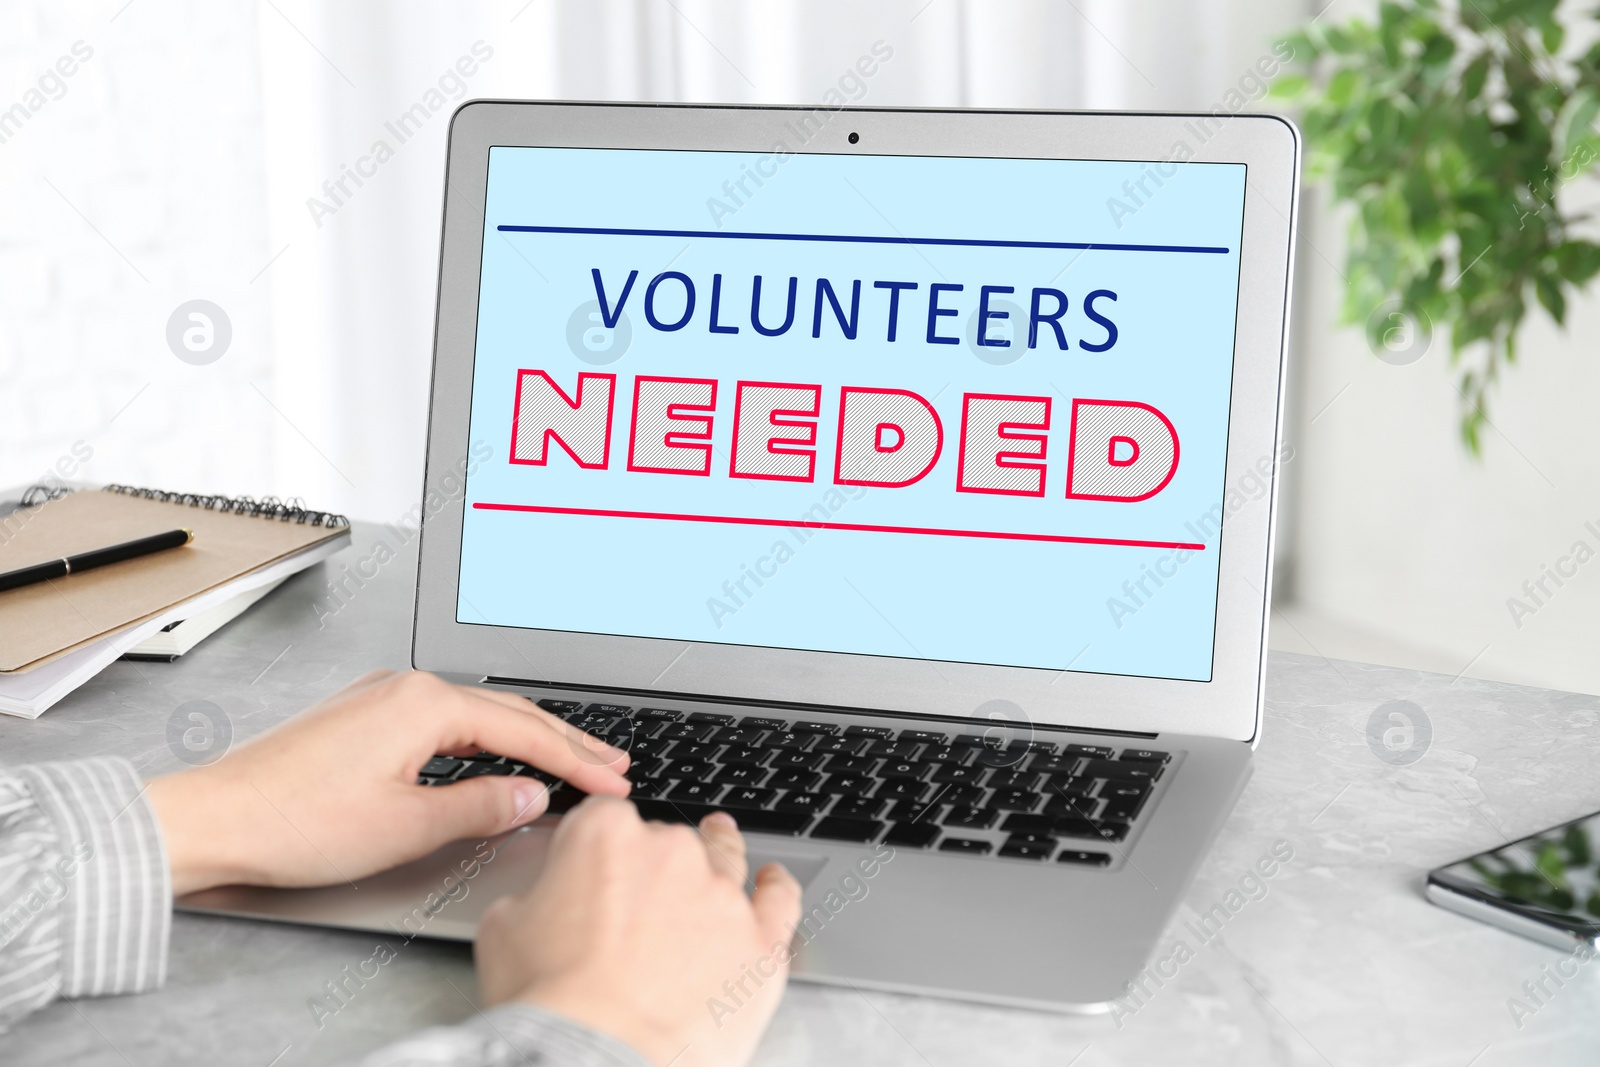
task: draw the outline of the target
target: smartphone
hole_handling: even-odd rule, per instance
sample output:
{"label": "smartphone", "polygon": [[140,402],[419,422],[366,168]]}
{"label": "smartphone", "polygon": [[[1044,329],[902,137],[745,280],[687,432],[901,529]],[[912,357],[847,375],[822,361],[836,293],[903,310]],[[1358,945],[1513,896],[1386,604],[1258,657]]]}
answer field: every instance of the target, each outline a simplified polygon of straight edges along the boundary
{"label": "smartphone", "polygon": [[1600,948],[1600,816],[1598,812],[1429,872],[1425,893],[1433,903],[1552,946]]}

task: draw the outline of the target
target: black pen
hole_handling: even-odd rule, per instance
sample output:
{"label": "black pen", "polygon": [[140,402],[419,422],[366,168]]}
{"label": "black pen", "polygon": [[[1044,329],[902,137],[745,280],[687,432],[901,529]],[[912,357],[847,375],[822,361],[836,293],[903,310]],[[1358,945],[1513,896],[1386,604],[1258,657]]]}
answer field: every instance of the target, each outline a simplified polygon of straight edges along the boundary
{"label": "black pen", "polygon": [[0,591],[63,577],[86,570],[139,557],[163,550],[184,546],[193,540],[193,531],[181,528],[5,572],[0,574]]}

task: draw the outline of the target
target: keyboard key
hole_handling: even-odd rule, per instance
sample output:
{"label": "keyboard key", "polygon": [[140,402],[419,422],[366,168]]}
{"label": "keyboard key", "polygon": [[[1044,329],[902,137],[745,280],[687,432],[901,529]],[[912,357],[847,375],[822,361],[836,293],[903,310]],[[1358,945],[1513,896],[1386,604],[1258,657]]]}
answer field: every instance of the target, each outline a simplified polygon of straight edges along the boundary
{"label": "keyboard key", "polygon": [[832,755],[853,756],[858,756],[871,744],[871,739],[863,737],[823,737],[811,751]]}
{"label": "keyboard key", "polygon": [[708,803],[714,802],[726,787],[720,783],[696,781],[682,781],[669,792],[668,799]]}
{"label": "keyboard key", "polygon": [[744,764],[722,766],[714,774],[712,780],[724,784],[740,786],[760,786],[771,772],[765,768],[757,767]]}
{"label": "keyboard key", "polygon": [[765,808],[776,795],[773,789],[735,786],[719,802],[721,806],[733,808]]}
{"label": "keyboard key", "polygon": [[712,723],[718,725],[730,725],[736,722],[736,717],[729,714],[702,712],[693,712],[686,716],[686,722],[705,723]]}
{"label": "keyboard key", "polygon": [[673,743],[673,747],[669,754],[673,760],[709,760],[722,746],[712,743],[689,741],[678,741]]}
{"label": "keyboard key", "polygon": [[942,818],[942,825],[948,828],[975,829],[986,829],[993,825],[998,817],[998,812],[987,808],[977,807],[954,807]]}
{"label": "keyboard key", "polygon": [[719,761],[724,764],[747,764],[753,766],[764,766],[774,753],[772,749],[748,746],[731,746],[720,755]]}
{"label": "keyboard key", "polygon": [[787,731],[791,726],[784,720],[766,717],[747,717],[739,721],[743,726],[754,727],[769,730]]}
{"label": "keyboard key", "polygon": [[1024,748],[1028,753],[1046,757],[1057,755],[1057,749],[1053,742],[1042,740],[1033,740],[1025,743]]}
{"label": "keyboard key", "polygon": [[1026,841],[1020,841],[1016,842],[1008,840],[999,850],[999,855],[1003,857],[1036,860],[1048,860],[1056,847],[1054,840],[1047,843],[1037,843]]}
{"label": "keyboard key", "polygon": [[674,722],[682,719],[682,713],[677,711],[652,708],[642,708],[634,716],[637,720],[646,721]]}
{"label": "keyboard key", "polygon": [[941,804],[903,800],[896,802],[890,813],[892,819],[903,822],[936,821],[946,805]]}
{"label": "keyboard key", "polygon": [[869,819],[856,819],[830,816],[821,819],[808,835],[813,838],[859,842],[873,842],[885,830],[885,824],[877,820]]}
{"label": "keyboard key", "polygon": [[1056,795],[1050,797],[1044,808],[1045,812],[1053,816],[1057,815],[1087,819],[1093,816],[1099,803],[1097,799],[1075,795]]}
{"label": "keyboard key", "polygon": [[1170,753],[1155,750],[1127,749],[1120,754],[1120,759],[1126,761],[1149,762],[1164,764],[1170,760]]}
{"label": "keyboard key", "polygon": [[868,757],[840,755],[834,755],[829,757],[824,769],[831,773],[835,773],[863,775],[870,774],[878,761]]}
{"label": "keyboard key", "polygon": [[764,747],[776,749],[783,749],[806,750],[816,743],[819,735],[797,730],[772,732],[763,742]]}
{"label": "keyboard key", "polygon": [[891,826],[884,838],[886,844],[903,847],[918,848],[927,848],[937,839],[940,833],[938,826],[932,823],[910,822],[897,822]]}
{"label": "keyboard key", "polygon": [[1113,753],[1112,749],[1108,747],[1080,744],[1066,744],[1064,748],[1064,754],[1095,758],[1109,759]]}
{"label": "keyboard key", "polygon": [[769,731],[761,728],[741,726],[725,726],[718,729],[711,740],[718,744],[749,746],[755,745],[762,740]]}
{"label": "keyboard key", "polygon": [[434,777],[445,777],[451,775],[464,766],[463,760],[450,757],[436,756],[426,762],[420,770],[421,774]]}
{"label": "keyboard key", "polygon": [[669,723],[658,736],[664,739],[700,742],[709,742],[714,736],[719,727],[712,723],[685,722]]}
{"label": "keyboard key", "polygon": [[931,744],[923,750],[921,757],[924,761],[949,765],[964,766],[971,762],[975,754],[975,749],[970,747],[946,744],[942,745]]}
{"label": "keyboard key", "polygon": [[930,792],[930,788],[926,784],[905,779],[894,779],[884,781],[877,791],[875,795],[881,798],[896,800],[923,800]]}
{"label": "keyboard key", "polygon": [[985,739],[981,735],[971,734],[962,734],[956,736],[951,743],[960,746],[974,748],[983,747],[986,743]]}
{"label": "keyboard key", "polygon": [[1126,837],[1130,828],[1127,823],[1114,820],[1093,820],[1063,816],[1056,816],[1053,823],[1054,830],[1059,836],[1076,837],[1092,837],[1112,841],[1121,841]]}
{"label": "keyboard key", "polygon": [[636,775],[642,777],[671,777],[666,773],[672,762],[664,758],[647,758],[642,756],[634,758],[631,762],[627,772],[630,775]]}
{"label": "keyboard key", "polygon": [[1058,756],[1040,755],[1034,755],[1026,765],[1029,771],[1053,775],[1061,774],[1070,775],[1081,762],[1082,757],[1075,755]]}
{"label": "keyboard key", "polygon": [[568,785],[564,784],[549,795],[547,814],[562,814],[570,810],[586,798],[587,794]]}
{"label": "keyboard key", "polygon": [[957,806],[980,806],[987,790],[979,786],[953,785],[946,783],[936,783],[935,793],[924,802],[942,802]]}
{"label": "keyboard key", "polygon": [[612,703],[591,703],[584,710],[589,713],[608,716],[628,716],[632,714],[632,710],[630,706]]}
{"label": "keyboard key", "polygon": [[587,710],[572,717],[567,720],[575,727],[588,733],[599,735],[605,733],[619,723],[625,723],[629,720],[622,716],[606,715]]}
{"label": "keyboard key", "polygon": [[[766,832],[791,835],[799,833],[812,821],[810,814],[738,808],[730,811],[742,830],[749,832]],[[704,804],[655,800],[644,800],[635,803],[642,817],[649,820],[696,825],[707,815],[724,807]]]}
{"label": "keyboard key", "polygon": [[865,819],[877,818],[889,802],[880,798],[871,798],[856,796],[846,796],[839,799],[830,811],[830,816]]}
{"label": "keyboard key", "polygon": [[888,739],[894,737],[894,730],[890,728],[864,725],[851,725],[844,729],[844,736],[863,737],[878,739]]}
{"label": "keyboard key", "polygon": [[1049,815],[1018,813],[1014,812],[1007,815],[1001,825],[1001,829],[1014,834],[1052,835],[1054,829],[1054,821]]}
{"label": "keyboard key", "polygon": [[911,741],[940,746],[946,745],[947,739],[947,734],[917,729],[901,730],[897,737],[899,741]]}
{"label": "keyboard key", "polygon": [[790,749],[778,751],[769,762],[770,766],[779,770],[799,768],[809,770],[815,770],[821,767],[826,757],[820,754]]}
{"label": "keyboard key", "polygon": [[1036,845],[1053,847],[1058,843],[1055,837],[1048,833],[1032,833],[1018,832],[1009,834],[1005,844],[1010,845]]}
{"label": "keyboard key", "polygon": [[948,837],[939,844],[939,851],[952,852],[959,852],[974,855],[987,855],[992,849],[992,843],[983,840],[953,837]]}
{"label": "keyboard key", "polygon": [[1092,759],[1086,761],[1080,773],[1084,776],[1112,780],[1130,780],[1153,781],[1161,775],[1162,765],[1156,763],[1102,759]]}
{"label": "keyboard key", "polygon": [[802,812],[815,814],[825,809],[832,798],[824,794],[791,791],[786,793],[775,802],[774,809],[781,812]]}
{"label": "keyboard key", "polygon": [[658,758],[665,755],[669,750],[673,742],[651,738],[635,739],[635,741],[627,750],[632,760],[651,759]]}
{"label": "keyboard key", "polygon": [[714,769],[710,761],[700,760],[683,760],[669,759],[656,776],[691,781],[705,781],[710,779]]}
{"label": "keyboard key", "polygon": [[548,711],[563,717],[581,710],[582,703],[575,701],[544,698],[536,701],[538,706]]}
{"label": "keyboard key", "polygon": [[457,775],[456,780],[459,781],[482,776],[511,776],[514,772],[514,768],[508,764],[499,763],[470,762]]}
{"label": "keyboard key", "polygon": [[1111,857],[1107,853],[1070,849],[1065,849],[1057,857],[1057,862],[1102,867],[1109,865]]}
{"label": "keyboard key", "polygon": [[1040,780],[1040,776],[1030,771],[997,771],[989,779],[986,784],[991,788],[1000,789],[1013,789],[1029,791],[1034,791]]}
{"label": "keyboard key", "polygon": [[1024,742],[1014,741],[1007,744],[986,744],[975,750],[975,762],[980,765],[995,767],[1015,767],[1023,762],[1028,756]]}
{"label": "keyboard key", "polygon": [[1126,838],[1131,828],[1128,823],[1110,819],[1101,819],[1096,825],[1096,835],[1103,840],[1114,841],[1120,841]]}
{"label": "keyboard key", "polygon": [[664,796],[668,787],[668,783],[659,779],[649,778],[630,778],[631,790],[629,795],[630,799],[649,798],[656,798]]}
{"label": "keyboard key", "polygon": [[1102,814],[1106,818],[1130,821],[1137,817],[1149,795],[1149,790],[1136,783],[1110,785],[1101,792],[1107,802]]}
{"label": "keyboard key", "polygon": [[891,760],[886,762],[877,772],[877,776],[886,779],[902,779],[912,781],[921,781],[925,779],[934,765],[916,762]]}
{"label": "keyboard key", "polygon": [[1041,791],[1049,795],[1060,797],[1087,797],[1094,791],[1094,778],[1071,776],[1054,776],[1045,782]]}
{"label": "keyboard key", "polygon": [[638,722],[627,719],[621,719],[600,735],[611,745],[624,750],[631,751],[633,745],[643,741],[652,739],[663,730],[667,724],[659,722]]}
{"label": "keyboard key", "polygon": [[987,768],[981,767],[967,767],[957,766],[946,763],[937,767],[932,776],[932,781],[964,785],[979,785],[987,773]]}
{"label": "keyboard key", "polygon": [[796,722],[789,728],[795,732],[809,733],[823,735],[832,735],[840,733],[841,727],[837,724],[817,722]]}
{"label": "keyboard key", "polygon": [[878,784],[877,780],[866,775],[846,774],[835,774],[827,776],[817,791],[838,795],[857,796],[868,796]]}
{"label": "keyboard key", "polygon": [[995,791],[989,802],[989,806],[998,810],[1022,812],[1030,812],[1040,805],[1040,795],[1027,790],[1003,789]]}
{"label": "keyboard key", "polygon": [[923,746],[920,742],[908,741],[874,740],[867,749],[866,755],[884,759],[907,760],[914,758]]}
{"label": "keyboard key", "polygon": [[814,772],[797,768],[777,771],[767,783],[767,787],[799,791],[809,791],[815,788],[822,776]]}

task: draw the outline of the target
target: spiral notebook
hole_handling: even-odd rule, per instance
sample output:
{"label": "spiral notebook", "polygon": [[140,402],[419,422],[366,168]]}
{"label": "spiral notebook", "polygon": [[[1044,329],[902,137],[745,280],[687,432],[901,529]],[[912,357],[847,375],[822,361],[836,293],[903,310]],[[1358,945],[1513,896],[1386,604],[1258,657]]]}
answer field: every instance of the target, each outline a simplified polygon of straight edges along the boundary
{"label": "spiral notebook", "polygon": [[180,527],[195,531],[191,545],[0,593],[0,711],[34,716],[163,626],[209,609],[248,590],[279,581],[333,554],[349,542],[349,523],[344,517],[284,503],[111,486],[78,491],[0,516],[0,572]]}

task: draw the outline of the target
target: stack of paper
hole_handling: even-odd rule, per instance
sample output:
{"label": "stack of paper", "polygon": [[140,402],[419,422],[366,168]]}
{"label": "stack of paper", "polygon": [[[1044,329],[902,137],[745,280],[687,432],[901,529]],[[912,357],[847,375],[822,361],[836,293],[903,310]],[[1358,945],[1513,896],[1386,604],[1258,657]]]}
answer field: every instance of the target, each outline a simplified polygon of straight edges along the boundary
{"label": "stack of paper", "polygon": [[34,718],[118,658],[173,623],[202,616],[249,592],[264,592],[299,571],[341,550],[349,541],[348,526],[328,527],[218,510],[100,490],[87,490],[8,516],[0,545],[0,572],[180,527],[195,531],[191,545],[0,593],[0,712]]}

